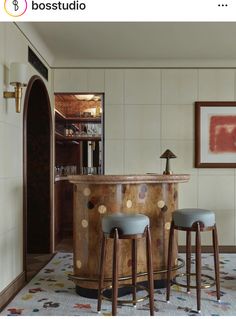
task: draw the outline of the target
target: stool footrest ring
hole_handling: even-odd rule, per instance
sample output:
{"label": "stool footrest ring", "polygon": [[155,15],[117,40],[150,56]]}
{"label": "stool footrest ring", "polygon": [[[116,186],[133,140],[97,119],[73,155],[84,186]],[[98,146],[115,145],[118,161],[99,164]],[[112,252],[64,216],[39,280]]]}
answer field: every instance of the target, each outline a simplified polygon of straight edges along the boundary
{"label": "stool footrest ring", "polygon": [[[201,289],[206,289],[211,287],[215,285],[215,279],[211,276],[205,274],[201,274],[201,278],[207,278],[208,280],[209,281],[201,285]],[[182,287],[187,288],[187,284],[179,283],[176,278],[185,277],[188,275],[185,273],[181,273],[179,274],[178,274],[173,278],[171,282],[176,285]],[[198,287],[192,285],[188,286],[193,289],[195,289]],[[192,277],[196,276],[196,273],[190,273],[191,278]]]}
{"label": "stool footrest ring", "polygon": [[[144,296],[140,298],[135,300],[117,299],[117,303],[120,305],[125,304],[134,304],[134,305],[139,302],[141,302],[149,298],[149,292],[148,288],[138,284],[136,285],[135,286],[137,290],[138,291],[143,290],[147,291],[147,294]],[[112,286],[111,286],[104,288],[101,292],[102,298],[103,300],[112,301],[112,298],[107,298],[109,297],[104,296],[104,292],[109,289],[112,289]],[[134,286],[130,284],[122,284],[124,285],[120,285],[119,288],[125,288],[123,287],[129,288],[133,288]],[[129,293],[132,294],[132,292]]]}

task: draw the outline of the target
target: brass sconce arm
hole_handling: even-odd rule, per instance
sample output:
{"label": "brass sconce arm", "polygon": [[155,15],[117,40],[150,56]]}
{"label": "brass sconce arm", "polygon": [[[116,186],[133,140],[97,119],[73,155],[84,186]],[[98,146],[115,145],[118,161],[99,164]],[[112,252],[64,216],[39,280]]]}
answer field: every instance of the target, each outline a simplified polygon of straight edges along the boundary
{"label": "brass sconce arm", "polygon": [[14,84],[15,86],[15,90],[14,92],[10,92],[6,91],[3,93],[4,98],[8,99],[10,98],[14,98],[15,100],[16,108],[16,112],[19,113],[20,113],[21,109],[21,105],[22,91],[22,85],[20,83],[16,83]]}
{"label": "brass sconce arm", "polygon": [[14,62],[10,64],[9,79],[10,84],[15,88],[14,92],[9,92],[7,91],[3,92],[3,97],[7,99],[11,98],[15,99],[16,111],[18,113],[20,113],[21,109],[22,89],[22,88],[27,86],[27,65],[22,63]]}
{"label": "brass sconce arm", "polygon": [[15,92],[12,92],[4,91],[3,97],[7,99],[10,98],[15,98]]}

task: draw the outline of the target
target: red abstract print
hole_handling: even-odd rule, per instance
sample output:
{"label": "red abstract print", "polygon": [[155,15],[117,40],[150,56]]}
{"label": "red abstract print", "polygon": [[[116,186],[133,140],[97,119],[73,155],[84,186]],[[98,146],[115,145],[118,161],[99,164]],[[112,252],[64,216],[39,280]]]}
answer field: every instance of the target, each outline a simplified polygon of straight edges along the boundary
{"label": "red abstract print", "polygon": [[210,132],[209,137],[210,137],[209,146],[210,152],[215,153],[224,153],[229,152],[233,153],[236,152],[236,116],[232,115],[217,116],[215,115],[210,117],[210,124],[209,128]]}

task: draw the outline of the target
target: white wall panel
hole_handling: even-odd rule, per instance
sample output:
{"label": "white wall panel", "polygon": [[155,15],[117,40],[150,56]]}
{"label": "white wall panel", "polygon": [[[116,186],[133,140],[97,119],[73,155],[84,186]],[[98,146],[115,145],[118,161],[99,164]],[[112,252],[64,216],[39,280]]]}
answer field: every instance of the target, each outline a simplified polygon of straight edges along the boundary
{"label": "white wall panel", "polygon": [[233,169],[227,168],[216,168],[218,169],[210,168],[201,168],[203,169],[198,169],[198,174],[201,175],[210,175],[210,176],[214,175],[212,176],[216,175],[214,176],[221,175],[225,175],[234,176],[235,172],[235,169],[231,168]]}
{"label": "white wall panel", "polygon": [[68,69],[58,69],[54,71],[54,92],[70,92],[74,93],[81,92],[87,92],[88,90],[88,70]]}
{"label": "white wall panel", "polygon": [[22,37],[22,35],[17,27],[12,23],[6,23],[6,27],[5,48],[5,62],[8,67],[9,67],[11,62],[21,62],[26,63],[28,59],[28,46],[27,46],[25,41]]}
{"label": "white wall panel", "polygon": [[[234,227],[234,222],[232,222],[234,219],[234,210],[228,210],[224,209],[220,210],[215,209],[214,211],[216,215],[216,219],[218,235],[219,245],[232,246],[234,245],[235,239]],[[211,245],[212,243],[212,236],[211,232],[203,232],[201,237],[203,245]]]}
{"label": "white wall panel", "polygon": [[[1,152],[0,161],[0,178],[6,177],[7,172],[6,168],[7,164],[7,160],[8,160],[6,152],[4,151],[5,152]],[[6,148],[6,127],[5,123],[0,122],[0,149],[2,150]]]}
{"label": "white wall panel", "polygon": [[161,137],[164,139],[193,140],[194,138],[194,105],[162,105],[161,112]]}
{"label": "white wall panel", "polygon": [[54,91],[55,93],[60,92],[69,92],[71,91],[70,86],[71,88],[71,84],[69,78],[69,74],[68,70],[60,69],[58,69],[54,71]]}
{"label": "white wall panel", "polygon": [[191,104],[197,100],[197,93],[198,83],[197,70],[191,69],[184,70],[178,69],[170,69],[166,70],[162,70],[162,104]]}
{"label": "white wall panel", "polygon": [[199,207],[203,207],[207,209],[218,210],[234,210],[235,193],[234,176],[224,176],[218,175],[216,176],[199,176],[198,193],[199,191]]}
{"label": "white wall panel", "polygon": [[4,256],[4,258],[0,258],[0,270],[1,268],[5,276],[1,276],[0,285],[0,291],[4,289],[10,282],[16,278],[16,276],[14,276],[13,269],[13,259],[14,243],[13,236],[14,236],[12,231],[10,231],[0,235],[0,246],[1,256]]}
{"label": "white wall panel", "polygon": [[235,85],[234,81],[235,71],[233,70],[222,70],[220,69],[216,70],[199,70],[199,100],[210,101],[230,101],[234,100],[235,95],[234,94],[234,89]]}
{"label": "white wall panel", "polygon": [[[5,213],[7,208],[8,202],[6,199],[6,180],[2,178],[0,178],[0,203],[1,211],[4,212],[0,214],[0,234],[3,234],[5,231]],[[1,135],[1,131],[0,133]]]}
{"label": "white wall panel", "polygon": [[135,174],[156,173],[160,172],[160,160],[158,155],[160,154],[160,140],[141,139],[143,140],[127,139],[125,141],[125,160],[124,164],[125,174]]}
{"label": "white wall panel", "polygon": [[160,105],[153,106],[147,105],[138,106],[130,105],[125,105],[125,138],[130,139],[130,138],[137,139],[160,139],[160,121],[161,123],[160,114]]}
{"label": "white wall panel", "polygon": [[124,149],[123,140],[113,139],[106,139],[105,142],[105,173],[108,174],[124,174],[124,163],[123,159],[124,155]]}
{"label": "white wall panel", "polygon": [[[6,23],[0,22],[0,43],[3,44],[5,43],[5,33],[6,33],[5,31]],[[5,57],[5,47],[6,46],[2,45],[0,47],[0,64],[4,63]]]}
{"label": "white wall panel", "polygon": [[124,100],[124,70],[105,70],[105,102],[108,104],[119,104],[117,105],[123,104]]}
{"label": "white wall panel", "polygon": [[156,105],[161,103],[161,74],[160,70],[156,70],[142,69],[135,70],[125,70],[125,104],[139,104],[143,105],[152,104]]}
{"label": "white wall panel", "polygon": [[71,91],[69,92],[88,92],[88,70],[82,69],[70,69],[69,71],[68,69],[69,77],[69,88]]}
{"label": "white wall panel", "polygon": [[96,69],[89,69],[88,72],[88,92],[96,92],[103,93],[104,91],[105,83],[104,85],[105,76],[105,72],[104,70]]}
{"label": "white wall panel", "polygon": [[198,176],[196,175],[191,175],[191,179],[186,183],[180,183],[179,186],[179,208],[194,208],[198,207]]}
{"label": "white wall panel", "polygon": [[107,138],[112,139],[124,139],[124,107],[121,105],[106,105],[105,110],[105,133]]}

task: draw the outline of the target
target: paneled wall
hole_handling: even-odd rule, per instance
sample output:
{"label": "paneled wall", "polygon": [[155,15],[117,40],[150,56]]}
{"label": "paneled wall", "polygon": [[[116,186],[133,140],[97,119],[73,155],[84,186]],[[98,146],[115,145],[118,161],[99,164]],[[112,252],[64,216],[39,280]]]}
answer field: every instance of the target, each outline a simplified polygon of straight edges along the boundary
{"label": "paneled wall", "polygon": [[[27,63],[28,51],[28,42],[18,29],[13,23],[0,23],[0,117],[0,275],[0,292],[18,276],[23,270],[23,135],[23,109],[20,114],[15,112],[15,105],[14,100],[6,100],[1,97],[4,89],[14,90],[11,86],[5,87],[9,82],[9,67],[11,62],[20,62]],[[28,64],[28,78],[38,73]],[[45,82],[47,87],[51,90],[51,81],[49,77],[49,82]]]}
{"label": "paneled wall", "polygon": [[[54,74],[54,92],[105,92],[105,165],[106,173],[119,174],[148,173],[146,172],[162,173],[164,166],[164,162],[158,158],[164,150],[169,148],[179,157],[171,162],[172,168],[175,173],[191,173],[190,183],[179,185],[180,192],[179,207],[200,207],[214,210],[216,214],[220,241],[220,245],[236,245],[235,234],[235,169],[194,169],[194,102],[198,100],[229,101],[235,100],[235,69],[192,69],[67,69],[55,69]],[[204,235],[204,244],[210,244],[210,236]]]}

